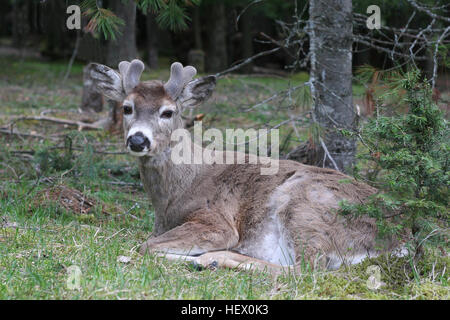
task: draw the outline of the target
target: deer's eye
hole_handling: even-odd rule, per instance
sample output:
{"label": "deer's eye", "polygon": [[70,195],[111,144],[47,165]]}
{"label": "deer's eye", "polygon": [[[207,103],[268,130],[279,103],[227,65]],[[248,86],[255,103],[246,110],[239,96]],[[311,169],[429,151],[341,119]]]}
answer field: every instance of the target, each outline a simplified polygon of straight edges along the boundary
{"label": "deer's eye", "polygon": [[123,108],[124,114],[128,115],[132,114],[132,107],[127,105],[123,106]]}
{"label": "deer's eye", "polygon": [[160,116],[162,118],[168,119],[171,118],[174,112],[170,110],[167,110],[163,112]]}

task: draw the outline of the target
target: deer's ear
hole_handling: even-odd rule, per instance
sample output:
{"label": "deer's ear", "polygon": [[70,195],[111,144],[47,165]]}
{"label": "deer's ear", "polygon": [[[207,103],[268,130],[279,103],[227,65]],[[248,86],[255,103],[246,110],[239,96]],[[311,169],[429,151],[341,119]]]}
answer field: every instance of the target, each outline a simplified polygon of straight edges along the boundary
{"label": "deer's ear", "polygon": [[209,98],[214,90],[216,85],[216,76],[205,76],[207,77],[198,78],[191,81],[186,85],[177,100],[183,108],[192,107],[196,106],[200,104]]}
{"label": "deer's ear", "polygon": [[121,75],[113,69],[101,64],[94,63],[90,63],[87,67],[89,76],[92,81],[98,92],[102,94],[108,98],[115,101],[122,101],[126,96],[125,91],[123,87]]}

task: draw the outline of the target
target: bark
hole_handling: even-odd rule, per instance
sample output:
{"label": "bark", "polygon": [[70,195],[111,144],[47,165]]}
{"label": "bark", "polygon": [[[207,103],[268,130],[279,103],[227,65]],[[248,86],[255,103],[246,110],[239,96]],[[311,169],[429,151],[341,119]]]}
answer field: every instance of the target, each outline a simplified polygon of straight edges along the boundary
{"label": "bark", "polygon": [[355,66],[359,66],[366,65],[370,64],[371,58],[371,49],[370,47],[363,44],[358,43],[356,48],[359,52],[353,56],[354,63],[352,64]]}
{"label": "bark", "polygon": [[203,73],[205,70],[204,64],[205,66],[204,59],[205,55],[203,51],[201,50],[193,49],[188,52],[188,64],[195,67],[199,73]]}
{"label": "bark", "polygon": [[296,161],[304,164],[318,166],[322,163],[323,159],[324,152],[318,146],[314,144],[309,141],[303,143],[291,151],[286,155],[286,159]]}
{"label": "bark", "polygon": [[75,39],[70,35],[75,35],[69,31],[66,26],[66,20],[67,16],[66,11],[67,7],[64,1],[47,1],[45,2],[41,2],[41,6],[43,13],[43,31],[45,35],[44,48],[43,53],[51,57],[56,57],[67,56],[71,54],[74,42]]}
{"label": "bark", "polygon": [[208,6],[207,30],[208,40],[208,44],[206,52],[206,72],[216,72],[224,70],[228,66],[227,59],[226,27],[226,19],[225,4],[221,1],[217,1],[212,5]]}
{"label": "bark", "polygon": [[[329,153],[341,171],[345,171],[353,165],[356,151],[356,141],[343,136],[338,129],[345,129],[350,130],[356,127],[357,117],[352,102],[352,0],[310,0],[309,12],[310,16],[310,31],[311,68],[310,73],[312,88],[312,95],[314,102],[313,118],[326,130],[322,135],[323,141]],[[331,168],[335,167],[330,157],[326,157],[324,165]]]}
{"label": "bark", "polygon": [[428,58],[425,60],[423,70],[424,68],[424,73],[427,79],[432,79],[433,75],[434,64],[433,49],[434,49],[433,46],[430,46],[427,51],[426,57]]}
{"label": "bark", "polygon": [[203,48],[203,44],[201,30],[200,14],[200,10],[199,6],[195,6],[193,10],[193,28],[195,45],[195,49],[200,50],[204,49]]}
{"label": "bark", "polygon": [[125,60],[129,61],[136,58],[137,54],[135,34],[136,10],[136,3],[133,1],[122,2],[122,0],[114,0],[109,7],[120,18],[125,22],[125,25],[121,27],[121,34],[116,34],[116,40],[108,40],[107,47],[106,64],[114,68],[117,68],[119,62]]}
{"label": "bark", "polygon": [[[121,27],[121,34],[116,34],[116,40],[110,39],[103,43],[91,37],[86,40],[83,47],[89,49],[89,44],[92,44],[95,49],[86,55],[92,55],[100,60],[104,60],[105,64],[117,69],[119,62],[124,60],[131,61],[137,57],[136,40],[135,36],[136,12],[136,3],[132,1],[113,0],[108,2],[108,8],[112,10],[115,14],[125,22],[125,25]],[[104,101],[102,96],[93,90],[92,85],[90,81],[89,76],[85,74],[83,86],[83,92],[81,110],[89,112],[90,111],[98,112],[102,110]],[[98,120],[95,124],[100,127],[104,128],[111,131],[118,131],[122,126],[122,109],[119,103],[112,101],[108,101],[110,111],[107,118]],[[98,55],[106,51],[103,57]],[[155,45],[155,41],[151,44]]]}
{"label": "bark", "polygon": [[102,95],[96,89],[91,79],[87,66],[85,66],[83,70],[83,81],[82,100],[80,108],[82,112],[88,113],[95,112],[101,112],[103,108],[103,99]]}
{"label": "bark", "polygon": [[193,22],[192,26],[194,37],[194,49],[189,50],[188,55],[188,64],[194,66],[198,72],[203,73],[205,70],[205,53],[203,50],[202,32],[200,16],[200,10],[198,5],[193,8],[192,17]]}
{"label": "bark", "polygon": [[150,68],[154,69],[158,68],[158,33],[159,29],[154,15],[149,11],[146,18],[147,38],[147,62]]}
{"label": "bark", "polygon": [[26,36],[28,36],[31,30],[28,17],[29,13],[30,3],[26,2],[12,1],[12,34],[13,46],[18,47],[22,47],[25,41]]}
{"label": "bark", "polygon": [[[252,26],[252,20],[251,22],[252,17],[249,9],[241,16],[242,40],[242,57],[243,59],[251,57],[253,54],[253,47]],[[250,73],[252,70],[253,64],[251,63],[244,66],[242,70],[246,73]]]}
{"label": "bark", "polygon": [[13,44],[16,48],[21,46],[21,40],[20,31],[19,27],[20,27],[18,2],[14,1],[12,3],[12,17],[13,15],[12,24],[12,34]]}
{"label": "bark", "polygon": [[118,133],[122,131],[123,123],[123,118],[122,105],[120,102],[109,100],[108,102],[110,109],[110,111],[108,117],[108,121],[106,125],[104,127],[109,131],[113,133]]}
{"label": "bark", "polygon": [[0,29],[0,36],[4,37],[5,36],[9,36],[11,31],[12,32],[14,31],[13,20],[14,9],[13,7],[14,3],[11,3],[4,1],[0,2],[0,25],[3,26],[11,26],[11,30],[7,30],[9,29],[4,27]]}
{"label": "bark", "polygon": [[[91,61],[99,63],[106,64],[106,43],[101,39],[94,38],[92,34],[86,32],[81,39],[78,53],[77,58],[84,61],[91,62]],[[118,66],[114,66],[115,68]]]}

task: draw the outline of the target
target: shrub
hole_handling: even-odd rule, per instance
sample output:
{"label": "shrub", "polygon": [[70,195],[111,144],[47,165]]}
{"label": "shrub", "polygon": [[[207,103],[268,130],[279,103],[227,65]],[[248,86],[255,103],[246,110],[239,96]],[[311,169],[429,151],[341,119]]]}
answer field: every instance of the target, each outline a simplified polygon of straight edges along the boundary
{"label": "shrub", "polygon": [[[366,150],[357,156],[369,168],[366,172],[366,178],[383,192],[376,195],[365,205],[350,205],[343,202],[341,213],[346,214],[367,214],[377,219],[380,235],[393,234],[398,235],[405,230],[412,230],[415,253],[420,253],[422,244],[434,236],[441,236],[448,227],[449,146],[448,141],[449,136],[448,125],[442,113],[432,100],[430,85],[424,81],[420,81],[420,74],[417,70],[406,73],[402,79],[392,80],[393,90],[406,90],[403,99],[408,107],[407,113],[388,116],[383,115],[383,109],[379,107],[377,116],[366,123],[357,135],[361,139]],[[358,169],[355,176],[363,177],[362,170]],[[381,104],[382,96],[377,102]]]}

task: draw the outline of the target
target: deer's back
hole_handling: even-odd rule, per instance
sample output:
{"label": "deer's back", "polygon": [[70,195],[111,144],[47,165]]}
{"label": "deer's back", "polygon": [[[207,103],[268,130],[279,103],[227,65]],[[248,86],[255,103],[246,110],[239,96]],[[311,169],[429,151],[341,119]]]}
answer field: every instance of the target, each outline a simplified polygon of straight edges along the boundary
{"label": "deer's back", "polygon": [[376,228],[373,220],[366,218],[347,220],[337,215],[340,201],[345,200],[352,203],[362,203],[370,195],[377,190],[335,170],[304,165],[293,161],[281,160],[279,164],[279,172],[275,175],[261,175],[259,165],[229,165],[213,179],[217,189],[214,200],[222,206],[229,206],[226,214],[230,215],[240,237],[235,249],[239,252],[276,263],[289,264],[289,260],[298,260],[300,255],[315,255],[318,251],[339,254],[334,251],[350,247],[359,253],[374,246]]}

